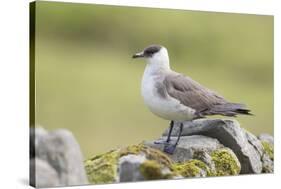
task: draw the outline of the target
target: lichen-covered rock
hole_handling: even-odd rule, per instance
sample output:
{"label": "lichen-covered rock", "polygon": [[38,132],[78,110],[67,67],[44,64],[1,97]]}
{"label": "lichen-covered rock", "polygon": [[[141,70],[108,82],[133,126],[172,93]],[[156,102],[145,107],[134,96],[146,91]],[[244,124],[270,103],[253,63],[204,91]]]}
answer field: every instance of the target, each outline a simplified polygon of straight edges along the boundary
{"label": "lichen-covered rock", "polygon": [[176,162],[162,152],[157,149],[152,148],[143,144],[134,145],[111,151],[102,155],[98,155],[91,159],[85,161],[85,165],[88,176],[90,182],[95,184],[100,183],[126,182],[147,180],[170,179],[174,178],[195,177],[219,176],[226,175],[234,175],[239,174],[241,167],[236,155],[228,148],[223,148],[217,149],[211,152],[202,151],[194,153],[193,159],[182,162]]}
{"label": "lichen-covered rock", "polygon": [[268,142],[264,141],[261,142],[264,149],[264,153],[268,155],[271,160],[274,160],[274,149],[272,145]]}
{"label": "lichen-covered rock", "polygon": [[211,176],[212,174],[212,173],[209,167],[203,162],[199,160],[195,159],[191,159],[183,163],[175,163],[173,166],[173,170],[184,177],[202,177]]}
{"label": "lichen-covered rock", "polygon": [[85,161],[85,167],[89,182],[92,183],[96,184],[111,183],[116,182],[118,178],[117,177],[117,163],[119,156],[119,150],[114,150],[101,155],[98,155],[92,158]]}
{"label": "lichen-covered rock", "polygon": [[274,143],[274,137],[268,134],[264,133],[262,135],[261,133],[258,137],[258,138],[260,141],[264,141],[270,143],[273,147]]}
{"label": "lichen-covered rock", "polygon": [[274,164],[273,161],[273,153],[274,155],[273,148],[273,137],[267,134],[258,135],[260,136],[258,137],[257,137],[248,131],[245,130],[246,137],[248,140],[249,144],[251,144],[255,149],[258,153],[260,157],[262,164],[262,172],[265,173],[272,173],[273,171]]}
{"label": "lichen-covered rock", "polygon": [[170,167],[166,167],[165,165],[161,164],[158,162],[154,160],[145,160],[140,166],[140,171],[143,176],[146,180],[147,180],[166,179],[175,177],[177,174],[171,172]]}
{"label": "lichen-covered rock", "polygon": [[[163,152],[164,144],[155,144],[154,141],[148,142],[147,141],[137,145],[131,145],[124,148],[117,149],[85,161],[85,165],[90,183],[101,183],[124,182],[163,179],[180,178],[197,177],[220,176],[235,175],[247,173],[261,173],[259,172],[269,173],[273,172],[274,150],[271,138],[267,136],[262,140],[244,129],[239,126],[238,122],[230,120],[195,120],[194,122],[185,122],[182,136],[175,151],[172,155]],[[176,126],[171,138],[171,142],[175,142],[178,129]],[[159,139],[165,141],[167,132]]]}
{"label": "lichen-covered rock", "polygon": [[272,136],[268,134],[263,133],[258,136],[258,138],[260,141],[263,148],[263,154],[262,158],[263,166],[262,172],[265,173],[273,173],[274,171],[274,140],[273,136]]}
{"label": "lichen-covered rock", "polygon": [[202,161],[203,162],[209,167],[210,171],[208,176],[212,176],[216,175],[216,168],[213,160],[212,159],[211,154],[204,150],[200,151],[196,151],[193,156],[193,159],[197,159]]}
{"label": "lichen-covered rock", "polygon": [[85,161],[85,166],[88,177],[90,183],[98,184],[103,183],[111,183],[119,181],[121,182],[126,181],[151,180],[150,179],[172,178],[175,175],[170,171],[173,161],[165,154],[159,150],[150,147],[143,144],[139,144],[137,145],[133,145],[123,148],[114,150],[109,152],[102,155],[99,155]]}
{"label": "lichen-covered rock", "polygon": [[[217,139],[205,136],[199,135],[195,135],[191,136],[182,136],[178,144],[174,153],[172,154],[168,154],[168,155],[173,161],[178,162],[184,162],[188,160],[193,159],[194,153],[204,150],[204,151],[211,152],[224,146],[217,140]],[[154,141],[150,141],[152,142],[145,142],[145,144],[150,146],[154,148],[161,149],[159,150],[163,151],[164,145],[162,144],[155,144]],[[176,139],[176,137],[171,137],[171,141],[174,142]],[[167,137],[162,137],[158,140],[165,140],[166,138]]]}
{"label": "lichen-covered rock", "polygon": [[[209,137],[218,139],[222,145],[231,149],[235,153],[241,164],[241,174],[254,173],[261,173],[262,169],[262,164],[261,159],[259,153],[254,146],[249,143],[244,130],[240,126],[238,122],[234,120],[212,119],[199,119],[197,120],[184,122],[184,126],[182,136],[201,135],[207,136]],[[176,137],[179,131],[178,127],[175,127],[171,135]],[[163,135],[166,136],[167,134],[167,130]]]}
{"label": "lichen-covered rock", "polygon": [[273,143],[268,142],[264,140],[264,141],[261,142],[262,145],[264,150],[264,153],[262,157],[263,167],[262,172],[265,173],[273,173],[274,171],[274,148],[272,144]]}
{"label": "lichen-covered rock", "polygon": [[233,175],[237,175],[239,174],[241,170],[241,166],[239,161],[235,154],[230,149],[226,148],[222,148],[215,151],[211,153],[212,161],[214,162],[216,171],[216,176],[224,176]]}

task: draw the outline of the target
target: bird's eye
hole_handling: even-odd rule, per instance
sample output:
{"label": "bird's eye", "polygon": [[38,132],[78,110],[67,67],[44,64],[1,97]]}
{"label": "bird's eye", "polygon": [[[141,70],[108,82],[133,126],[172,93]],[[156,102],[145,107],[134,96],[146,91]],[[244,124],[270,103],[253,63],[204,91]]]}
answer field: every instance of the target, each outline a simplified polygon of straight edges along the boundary
{"label": "bird's eye", "polygon": [[160,49],[160,47],[156,46],[152,46],[147,48],[146,48],[144,52],[145,52],[146,55],[151,56],[155,53],[159,51]]}

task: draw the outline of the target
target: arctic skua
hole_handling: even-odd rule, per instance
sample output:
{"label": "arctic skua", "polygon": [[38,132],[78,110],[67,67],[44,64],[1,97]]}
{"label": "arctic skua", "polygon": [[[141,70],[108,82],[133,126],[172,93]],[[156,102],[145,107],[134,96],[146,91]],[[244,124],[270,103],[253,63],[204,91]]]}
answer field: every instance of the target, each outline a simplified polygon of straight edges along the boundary
{"label": "arctic skua", "polygon": [[[159,142],[165,144],[164,151],[171,154],[173,153],[180,139],[184,121],[191,121],[195,119],[202,118],[213,115],[221,115],[234,117],[239,114],[252,115],[245,105],[240,103],[233,103],[228,101],[223,97],[215,92],[203,86],[189,77],[176,72],[170,69],[170,66],[168,52],[165,47],[158,45],[150,45],[141,52],[134,54],[132,58],[145,58],[147,63],[142,79],[141,90],[145,105],[149,108],[152,113],[164,119],[172,121],[170,123],[169,133],[166,140]],[[180,131],[175,142],[172,144],[171,137],[171,133],[173,129],[175,121],[179,123]]]}

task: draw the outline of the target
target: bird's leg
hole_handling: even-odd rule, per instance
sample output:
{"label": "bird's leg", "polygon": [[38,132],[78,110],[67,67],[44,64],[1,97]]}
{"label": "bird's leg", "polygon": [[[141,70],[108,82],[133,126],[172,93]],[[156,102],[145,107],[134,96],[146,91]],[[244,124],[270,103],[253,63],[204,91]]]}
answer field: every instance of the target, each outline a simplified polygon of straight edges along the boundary
{"label": "bird's leg", "polygon": [[172,121],[171,120],[170,125],[167,138],[166,140],[160,140],[153,142],[156,144],[168,144],[169,143],[171,139],[171,135],[174,125],[174,121]]}
{"label": "bird's leg", "polygon": [[176,143],[175,142],[175,147],[176,147],[180,139],[183,129],[183,123],[181,123],[180,126],[179,134],[178,135]]}
{"label": "bird's leg", "polygon": [[182,124],[181,122],[179,131],[176,142],[175,144],[169,144],[168,142],[168,144],[164,146],[164,152],[171,154],[173,154],[176,148],[181,136],[183,128],[183,122]]}
{"label": "bird's leg", "polygon": [[173,119],[170,123],[169,131],[168,134],[166,142],[169,143],[170,142],[171,134],[174,126],[174,122]]}

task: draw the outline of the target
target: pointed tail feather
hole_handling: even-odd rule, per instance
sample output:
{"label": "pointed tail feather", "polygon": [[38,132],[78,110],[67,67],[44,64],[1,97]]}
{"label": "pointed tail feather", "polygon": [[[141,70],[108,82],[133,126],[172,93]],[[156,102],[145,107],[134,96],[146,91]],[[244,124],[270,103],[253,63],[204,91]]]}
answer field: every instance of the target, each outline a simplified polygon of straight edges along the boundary
{"label": "pointed tail feather", "polygon": [[234,116],[234,118],[237,114],[250,115],[254,115],[249,112],[252,110],[247,109],[245,105],[244,104],[234,103],[227,103],[225,104],[217,105],[213,106],[210,110],[208,110],[207,114],[218,114],[228,116]]}

